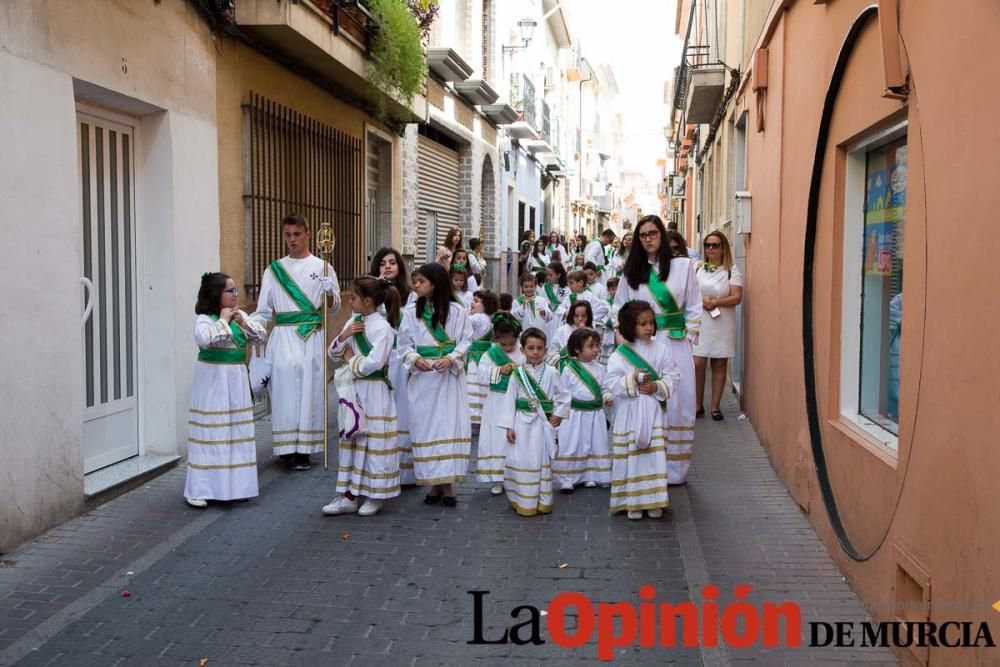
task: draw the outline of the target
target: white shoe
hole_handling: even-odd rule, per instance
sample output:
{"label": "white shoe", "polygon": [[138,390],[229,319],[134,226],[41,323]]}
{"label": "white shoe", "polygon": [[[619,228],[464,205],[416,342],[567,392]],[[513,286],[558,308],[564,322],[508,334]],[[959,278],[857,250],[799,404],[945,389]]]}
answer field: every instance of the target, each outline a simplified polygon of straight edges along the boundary
{"label": "white shoe", "polygon": [[491,495],[499,495],[503,493],[504,489],[502,483],[494,483],[490,490]]}
{"label": "white shoe", "polygon": [[208,504],[206,500],[202,499],[190,498],[185,498],[187,504],[193,507],[198,508],[206,508]]}
{"label": "white shoe", "polygon": [[562,493],[572,493],[574,490],[574,484],[567,482],[561,482],[558,490]]}
{"label": "white shoe", "polygon": [[641,510],[636,510],[634,511],[628,511],[627,515],[628,519],[633,520],[638,520],[642,518],[643,514]]}
{"label": "white shoe", "polygon": [[587,488],[594,488],[598,485],[594,482],[592,481],[588,481],[584,483],[584,487]]}
{"label": "white shoe", "polygon": [[366,499],[358,511],[359,516],[373,516],[379,512],[382,506],[382,500]]}
{"label": "white shoe", "polygon": [[322,508],[322,513],[329,515],[335,515],[358,512],[357,499],[351,500],[347,499],[346,496],[340,496],[327,505]]}
{"label": "white shoe", "polygon": [[654,519],[658,519],[662,517],[664,512],[662,508],[647,509],[647,513],[649,517]]}

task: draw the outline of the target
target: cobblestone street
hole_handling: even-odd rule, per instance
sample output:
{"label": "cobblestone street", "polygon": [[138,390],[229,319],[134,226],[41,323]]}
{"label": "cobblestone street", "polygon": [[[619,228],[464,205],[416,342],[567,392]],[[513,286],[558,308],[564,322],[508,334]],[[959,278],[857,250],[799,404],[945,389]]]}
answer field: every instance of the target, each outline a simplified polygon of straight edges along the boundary
{"label": "cobblestone street", "polygon": [[[692,473],[686,488],[670,488],[672,507],[663,520],[634,522],[607,515],[607,490],[581,489],[571,496],[557,496],[553,515],[525,520],[510,510],[504,497],[491,497],[486,486],[469,482],[460,488],[457,509],[423,505],[421,490],[408,490],[375,518],[323,517],[319,508],[331,499],[336,470],[290,473],[275,465],[263,473],[261,497],[248,503],[199,511],[187,508],[182,499],[183,469],[175,470],[70,522],[3,557],[7,566],[0,570],[0,665],[196,665],[204,658],[207,665],[359,665],[576,664],[596,661],[596,643],[572,651],[554,645],[473,645],[472,590],[489,590],[484,607],[487,639],[500,635],[514,607],[527,603],[543,609],[559,591],[582,592],[595,601],[636,601],[640,585],[654,584],[658,601],[698,601],[704,583],[720,587],[720,609],[739,582],[754,585],[753,602],[793,599],[801,605],[804,620],[862,621],[867,615],[773,471],[748,421],[738,421],[735,402],[729,399],[724,423],[699,419]],[[887,649],[742,649],[702,648],[619,649],[615,664],[797,665],[805,662],[897,664]]]}

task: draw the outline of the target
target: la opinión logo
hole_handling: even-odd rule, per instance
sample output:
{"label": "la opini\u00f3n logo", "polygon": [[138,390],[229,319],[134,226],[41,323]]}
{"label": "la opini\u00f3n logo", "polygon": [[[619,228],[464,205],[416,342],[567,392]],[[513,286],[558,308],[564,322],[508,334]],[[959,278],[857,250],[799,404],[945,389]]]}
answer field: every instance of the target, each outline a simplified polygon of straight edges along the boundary
{"label": "la opini\u00f3n logo", "polygon": [[[617,649],[635,646],[642,648],[717,647],[722,643],[737,650],[760,644],[770,648],[794,648],[802,646],[801,608],[793,601],[766,602],[758,606],[745,601],[752,591],[752,585],[737,585],[734,589],[734,600],[720,607],[718,587],[710,584],[702,588],[703,603],[699,605],[689,601],[655,603],[656,589],[649,584],[639,588],[639,605],[628,602],[594,602],[583,593],[567,592],[556,595],[543,611],[532,605],[519,605],[509,613],[514,622],[498,632],[487,633],[482,603],[490,591],[481,590],[467,591],[473,598],[473,639],[466,643],[477,645],[491,644],[542,645],[542,618],[549,639],[558,646],[569,649],[580,648],[596,639],[597,659],[612,660]],[[810,622],[810,647],[892,646],[995,647],[988,623],[958,622],[932,623],[931,622]]]}

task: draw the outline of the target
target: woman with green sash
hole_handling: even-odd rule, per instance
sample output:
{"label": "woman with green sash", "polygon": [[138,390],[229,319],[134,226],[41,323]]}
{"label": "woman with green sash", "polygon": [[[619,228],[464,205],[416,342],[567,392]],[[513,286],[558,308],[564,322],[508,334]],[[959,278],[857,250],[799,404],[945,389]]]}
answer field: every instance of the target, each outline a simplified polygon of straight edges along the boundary
{"label": "woman with green sash", "polygon": [[534,272],[541,271],[545,271],[550,263],[550,257],[545,248],[545,240],[539,239],[534,242],[533,250],[529,259],[528,264],[530,271]]}
{"label": "woman with green sash", "polygon": [[656,340],[669,345],[674,359],[681,373],[680,385],[669,401],[668,410],[669,435],[667,453],[670,484],[684,484],[691,461],[695,419],[695,374],[692,345],[697,342],[703,308],[701,290],[695,274],[695,262],[687,257],[673,257],[666,239],[667,231],[660,218],[654,215],[647,215],[640,219],[635,230],[635,238],[625,264],[612,311],[612,319],[616,321],[619,310],[629,301],[641,300],[651,304],[656,322]]}
{"label": "woman with green sash", "polygon": [[442,502],[447,506],[458,504],[451,485],[464,480],[469,463],[471,444],[471,423],[465,373],[465,356],[473,340],[471,325],[465,308],[452,300],[451,285],[447,271],[437,263],[422,265],[413,275],[413,287],[418,296],[416,302],[405,307],[398,339],[398,350],[403,364],[410,372],[407,390],[414,469],[417,484],[432,487],[424,499],[427,504]]}
{"label": "woman with green sash", "polygon": [[226,501],[250,498],[258,495],[255,433],[252,400],[246,363],[248,343],[258,344],[266,340],[266,330],[237,308],[238,291],[232,278],[222,273],[205,273],[202,278],[195,310],[197,314],[193,338],[200,349],[194,373],[189,414],[188,460],[184,496],[190,506],[204,508],[209,500]]}

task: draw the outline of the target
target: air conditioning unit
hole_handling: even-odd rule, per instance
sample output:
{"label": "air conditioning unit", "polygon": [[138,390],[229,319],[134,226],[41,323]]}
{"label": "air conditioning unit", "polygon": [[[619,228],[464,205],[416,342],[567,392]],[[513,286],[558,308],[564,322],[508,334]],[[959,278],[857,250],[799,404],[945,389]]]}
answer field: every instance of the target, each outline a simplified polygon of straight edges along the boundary
{"label": "air conditioning unit", "polygon": [[736,224],[735,226],[737,234],[750,234],[752,226],[751,203],[751,193],[747,191],[737,191],[735,194],[735,212]]}

